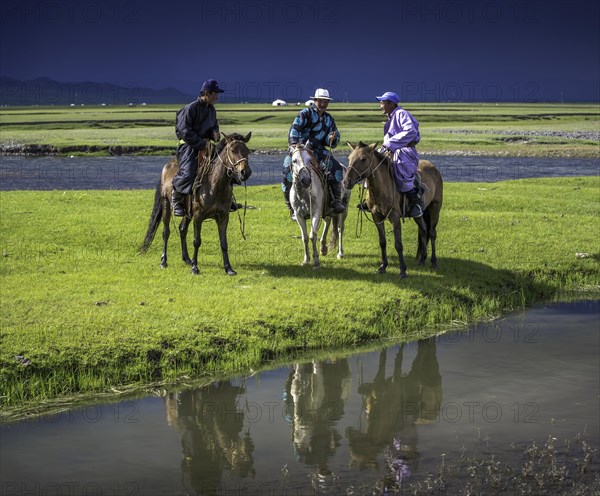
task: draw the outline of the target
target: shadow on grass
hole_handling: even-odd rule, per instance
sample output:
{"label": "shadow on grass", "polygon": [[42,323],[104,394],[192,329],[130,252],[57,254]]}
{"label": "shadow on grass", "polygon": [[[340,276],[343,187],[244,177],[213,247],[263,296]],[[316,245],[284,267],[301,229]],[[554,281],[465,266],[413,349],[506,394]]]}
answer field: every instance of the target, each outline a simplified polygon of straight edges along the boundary
{"label": "shadow on grass", "polygon": [[[379,283],[391,284],[400,289],[411,289],[440,296],[445,294],[452,293],[458,296],[468,291],[502,294],[523,290],[531,297],[537,298],[551,294],[554,288],[542,281],[537,281],[526,274],[504,269],[499,269],[477,261],[443,257],[438,259],[439,270],[432,269],[429,261],[423,266],[419,266],[412,260],[407,260],[408,270],[408,278],[399,279],[399,268],[397,264],[390,263],[385,274],[379,274],[377,270],[379,261],[377,257],[360,256],[364,261],[364,271],[338,265],[328,265],[325,260],[317,270],[309,266],[278,264],[248,264],[247,267],[264,270],[271,276],[278,278],[295,278],[321,280],[326,279],[334,279],[340,281],[363,281],[367,283]],[[358,256],[351,256],[354,260]]]}

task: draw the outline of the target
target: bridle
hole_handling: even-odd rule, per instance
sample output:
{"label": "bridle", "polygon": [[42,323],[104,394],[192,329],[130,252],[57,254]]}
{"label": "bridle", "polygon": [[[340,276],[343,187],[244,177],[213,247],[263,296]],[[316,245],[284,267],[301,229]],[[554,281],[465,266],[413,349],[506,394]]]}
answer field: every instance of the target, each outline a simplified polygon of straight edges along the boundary
{"label": "bridle", "polygon": [[[357,183],[365,180],[374,175],[377,170],[388,158],[384,155],[375,168],[371,170],[370,169],[373,161],[371,160],[366,170],[362,174],[353,166],[350,163],[347,168],[348,170],[352,170],[356,173],[358,178]],[[373,155],[375,158],[375,154],[373,151]]]}
{"label": "bridle", "polygon": [[234,157],[232,157],[232,152],[230,146],[236,143],[246,143],[242,140],[235,139],[228,142],[223,150],[226,155],[227,163],[221,158],[222,153],[218,155],[218,158],[222,164],[227,170],[227,173],[229,177],[235,172],[238,165],[243,162],[246,162],[245,166],[248,166],[248,157],[246,156],[234,161]]}
{"label": "bridle", "polygon": [[[350,163],[348,166],[348,170],[354,170],[358,178],[356,184],[363,182],[374,175],[377,170],[383,163],[387,161],[387,157],[383,154],[382,158],[376,166],[371,170],[370,170],[373,160],[370,160],[369,165],[365,171],[361,173],[354,167]],[[374,219],[369,219],[367,213],[361,210],[357,218],[356,233],[356,237],[360,238],[362,231],[362,218],[361,213],[371,222],[375,224],[383,224],[389,217],[393,209],[393,205],[381,221],[377,221]],[[360,203],[363,204],[364,192],[364,188],[361,187],[360,196]],[[373,157],[375,157],[375,153],[373,150]]]}
{"label": "bridle", "polygon": [[[301,147],[294,147],[292,154],[292,162],[291,171],[292,169],[293,182],[297,184],[299,175],[302,170],[306,170],[310,173],[310,169],[306,164],[304,158],[302,154],[303,148]],[[294,164],[293,160],[293,156],[296,152],[300,155],[301,165],[297,171],[293,164]]]}

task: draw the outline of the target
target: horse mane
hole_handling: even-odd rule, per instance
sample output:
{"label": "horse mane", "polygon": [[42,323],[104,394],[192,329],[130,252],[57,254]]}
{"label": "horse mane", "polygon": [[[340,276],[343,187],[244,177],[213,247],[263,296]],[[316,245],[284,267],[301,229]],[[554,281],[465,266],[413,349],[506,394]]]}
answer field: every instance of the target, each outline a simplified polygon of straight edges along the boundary
{"label": "horse mane", "polygon": [[[215,149],[215,156],[220,154],[223,150],[227,144],[227,139],[223,138],[216,144]],[[245,141],[245,137],[238,133],[232,133],[232,134],[228,136],[233,140]]]}

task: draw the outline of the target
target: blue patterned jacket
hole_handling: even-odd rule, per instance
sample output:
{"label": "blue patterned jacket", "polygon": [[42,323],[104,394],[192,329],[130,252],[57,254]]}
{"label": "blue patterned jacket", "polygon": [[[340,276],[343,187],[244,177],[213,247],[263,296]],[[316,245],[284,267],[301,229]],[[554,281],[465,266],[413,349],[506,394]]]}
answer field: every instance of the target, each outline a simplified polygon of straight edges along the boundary
{"label": "blue patterned jacket", "polygon": [[293,145],[300,143],[304,143],[308,140],[318,160],[323,161],[329,154],[324,147],[329,146],[328,138],[331,133],[335,132],[336,137],[331,147],[335,148],[338,144],[340,140],[340,134],[333,118],[329,113],[325,112],[320,117],[316,108],[312,106],[301,110],[294,120],[290,128],[288,139],[288,144]]}

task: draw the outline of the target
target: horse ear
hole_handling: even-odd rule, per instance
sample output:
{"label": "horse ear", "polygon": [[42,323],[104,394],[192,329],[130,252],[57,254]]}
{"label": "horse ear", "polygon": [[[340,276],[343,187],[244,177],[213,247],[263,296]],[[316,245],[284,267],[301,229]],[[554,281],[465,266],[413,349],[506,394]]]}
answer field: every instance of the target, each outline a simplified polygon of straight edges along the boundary
{"label": "horse ear", "polygon": [[231,140],[230,136],[227,135],[223,132],[221,132],[221,134],[223,138],[226,142],[230,142]]}
{"label": "horse ear", "polygon": [[351,142],[347,141],[347,145],[353,150],[357,147],[357,145]]}
{"label": "horse ear", "polygon": [[252,133],[251,131],[245,136],[246,137],[242,140],[246,143],[250,140]]}
{"label": "horse ear", "polygon": [[374,151],[376,150],[378,146],[378,142],[374,142],[376,143],[373,143],[369,145],[368,145],[371,150]]}
{"label": "horse ear", "polygon": [[363,143],[365,142],[359,141],[358,147],[361,148],[363,148],[367,146],[367,144]]}

